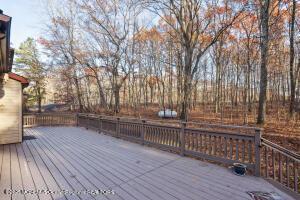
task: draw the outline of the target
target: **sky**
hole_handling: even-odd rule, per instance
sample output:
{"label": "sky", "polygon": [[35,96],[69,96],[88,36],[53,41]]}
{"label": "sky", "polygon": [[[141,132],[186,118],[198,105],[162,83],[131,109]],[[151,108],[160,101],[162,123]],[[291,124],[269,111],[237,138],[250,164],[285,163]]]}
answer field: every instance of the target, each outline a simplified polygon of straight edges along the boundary
{"label": "sky", "polygon": [[18,48],[20,44],[24,41],[29,37],[32,37],[36,39],[42,34],[42,24],[44,17],[42,11],[41,0],[0,0],[0,8],[5,15],[12,17],[11,34],[11,43],[13,48]]}

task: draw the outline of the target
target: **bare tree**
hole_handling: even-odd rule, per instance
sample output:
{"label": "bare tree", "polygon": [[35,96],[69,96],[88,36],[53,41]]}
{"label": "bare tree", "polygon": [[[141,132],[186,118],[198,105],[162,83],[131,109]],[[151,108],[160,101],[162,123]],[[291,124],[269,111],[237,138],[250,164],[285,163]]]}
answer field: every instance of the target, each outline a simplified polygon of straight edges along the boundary
{"label": "bare tree", "polygon": [[[158,1],[154,0],[152,3],[154,12],[160,15],[164,20],[167,16],[171,16],[177,23],[170,23],[167,19],[166,21],[174,30],[181,46],[183,50],[183,54],[178,55],[183,57],[183,96],[181,99],[181,110],[180,119],[187,121],[188,119],[188,108],[190,107],[192,82],[193,78],[199,67],[199,63],[201,59],[212,45],[216,43],[221,35],[235,22],[241,12],[244,8],[244,4],[236,10],[229,5],[227,1],[224,2],[225,4],[223,12],[217,12],[213,9],[204,11],[205,8],[214,3],[214,1],[209,2],[205,5],[205,3],[199,0],[186,0],[182,1],[170,0]],[[209,40],[205,41],[205,36],[209,36]],[[217,17],[217,13],[224,16],[222,17]],[[212,31],[213,28],[216,31]]]}

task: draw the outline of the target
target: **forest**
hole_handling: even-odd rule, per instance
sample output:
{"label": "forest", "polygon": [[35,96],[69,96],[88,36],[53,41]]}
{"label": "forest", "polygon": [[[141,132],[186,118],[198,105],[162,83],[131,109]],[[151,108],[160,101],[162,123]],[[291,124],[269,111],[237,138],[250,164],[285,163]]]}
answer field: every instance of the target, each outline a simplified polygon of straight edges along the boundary
{"label": "forest", "polygon": [[105,113],[111,115],[158,119],[157,112],[166,109],[175,110],[178,114],[177,120],[256,126],[263,127],[265,136],[299,153],[300,150],[300,2],[296,0],[63,0],[59,1],[51,0],[43,3],[48,20],[43,23],[44,34],[37,38],[29,38],[16,49],[15,63],[17,70],[32,82],[26,90],[29,96],[26,102],[28,106],[37,105],[40,112],[44,99],[49,96],[48,85],[50,80],[55,81],[55,93],[52,98],[54,102],[68,105],[73,111],[95,113]]}

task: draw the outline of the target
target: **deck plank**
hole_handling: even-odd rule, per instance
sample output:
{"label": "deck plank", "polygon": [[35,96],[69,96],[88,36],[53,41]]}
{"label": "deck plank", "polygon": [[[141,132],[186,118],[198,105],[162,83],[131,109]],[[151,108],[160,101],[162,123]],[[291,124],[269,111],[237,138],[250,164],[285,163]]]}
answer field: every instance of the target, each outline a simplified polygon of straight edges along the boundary
{"label": "deck plank", "polygon": [[[37,150],[39,155],[44,162],[47,167],[47,168],[52,175],[55,180],[55,181],[59,186],[59,188],[63,190],[67,190],[71,191],[72,189],[72,188],[68,182],[62,175],[58,169],[56,167],[46,155],[44,151],[39,149]],[[69,199],[75,199],[75,200],[79,199],[79,197],[75,195],[76,196],[65,196]]]}
{"label": "deck plank", "polygon": [[[86,170],[82,167],[82,160],[77,160],[72,157],[73,161],[70,158],[67,151],[64,152],[64,156],[60,155],[59,152],[63,152],[61,150],[57,149],[48,142],[52,139],[48,139],[48,141],[44,141],[40,140],[39,141],[40,148],[44,148],[51,152],[54,156],[62,162],[64,161],[66,163],[71,164],[67,166],[71,171],[74,176],[78,178],[79,177],[81,178],[80,182],[84,185],[85,188],[88,188],[92,190],[95,190],[99,188],[107,189],[109,188],[103,188],[104,184],[104,183],[97,180],[95,175]],[[94,198],[99,199],[106,199],[105,196],[97,196]],[[87,173],[81,173],[83,172],[89,172]]]}
{"label": "deck plank", "polygon": [[[11,146],[10,144],[11,160],[11,172],[12,170],[11,177],[11,182],[12,180],[11,186],[13,190],[16,190],[21,191],[25,188],[23,188],[23,184],[20,167],[17,154],[16,146],[17,145],[13,144]],[[12,195],[12,199],[17,200],[24,200],[25,198],[24,193],[15,193]]]}
{"label": "deck plank", "polygon": [[3,148],[3,154],[1,170],[0,185],[0,191],[1,191],[0,195],[0,199],[2,200],[11,199],[11,195],[7,194],[4,193],[4,190],[11,190],[11,165],[10,160],[11,162],[10,155],[10,150],[9,145],[4,145]]}
{"label": "deck plank", "polygon": [[[74,162],[78,165],[82,165],[84,169],[83,170],[83,171],[87,169],[87,173],[91,171],[94,176],[93,178],[98,177],[100,172],[96,169],[99,168],[105,170],[107,164],[103,165],[99,162],[94,165],[93,166],[94,159],[103,160],[102,158],[96,158],[96,157],[88,159],[88,156],[84,156],[84,157],[80,155],[80,151],[82,151],[82,149],[78,152],[74,149],[71,151],[64,151],[65,155],[64,157],[67,158],[73,159],[77,157],[79,158]],[[58,151],[62,151],[62,149],[57,148],[62,145],[63,145],[68,148],[72,149],[72,147],[68,145],[69,144],[65,142],[63,143],[62,144],[60,140],[54,140],[55,136],[54,138],[49,138],[48,136],[47,140],[42,141],[45,142],[47,142],[50,146],[52,142],[52,147],[57,149],[55,150]],[[101,186],[103,186],[99,188],[108,189],[106,186],[100,185]],[[69,142],[71,140],[65,140],[65,137],[63,141],[67,141]],[[117,185],[119,184],[114,184],[111,186]],[[100,176],[103,176],[101,173]],[[121,183],[125,182],[123,181],[124,182],[119,182]]]}
{"label": "deck plank", "polygon": [[[23,189],[28,191],[36,191],[36,187],[32,177],[31,172],[28,165],[27,161],[26,161],[24,152],[22,148],[22,144],[16,144],[16,147],[18,158],[20,168],[20,172],[22,177],[23,185]],[[39,199],[37,194],[31,194],[29,195],[25,195],[25,198],[29,200],[37,200]]]}
{"label": "deck plank", "polygon": [[[291,198],[274,187],[263,179],[251,176],[239,177],[232,174],[230,170],[219,166],[152,148],[133,143],[81,128],[71,127],[37,127],[25,129],[25,135],[34,135],[37,139],[23,142],[22,144],[0,145],[0,189],[27,189],[34,190],[38,189],[61,190],[73,190],[77,191],[101,189],[113,189],[116,194],[112,195],[51,195],[42,194],[29,196],[25,195],[25,199],[38,199],[73,200],[77,199],[140,200],[155,200],[159,199],[166,200],[208,200],[212,199],[221,200],[234,199],[238,200],[251,199],[245,192],[251,190],[275,191],[285,199],[290,200]],[[0,199],[11,199],[11,197],[0,193]],[[23,195],[15,195],[16,199],[24,199]]]}
{"label": "deck plank", "polygon": [[[31,141],[25,142],[24,143],[26,144],[30,151],[33,156],[34,159],[37,164],[38,167],[41,172],[42,176],[43,176],[46,183],[50,191],[60,191],[61,189],[51,173],[46,163],[45,158],[41,157],[37,150],[34,146]],[[62,194],[54,194],[52,195],[54,199],[59,199],[64,200],[67,198]]]}
{"label": "deck plank", "polygon": [[[22,148],[24,152],[25,158],[26,162],[27,161],[31,175],[36,187],[36,190],[45,190],[49,189],[46,184],[44,178],[41,174],[38,167],[35,162],[33,157],[30,152],[26,144],[26,142],[25,141],[22,145]],[[44,193],[39,193],[36,195],[38,195],[40,199],[44,199],[49,200],[47,199],[52,199],[52,196]]]}
{"label": "deck plank", "polygon": [[[71,173],[73,172],[71,169],[72,166],[68,165],[67,164],[62,162],[55,157],[52,152],[45,148],[41,149],[43,150],[40,149],[40,151],[44,151],[45,155],[53,164],[66,181],[70,187],[70,191],[83,191],[88,189],[84,187],[84,180],[82,179],[81,178],[77,172],[75,173]],[[80,199],[86,200],[90,199],[94,199],[92,196],[88,195],[79,194],[78,197],[80,197]]]}

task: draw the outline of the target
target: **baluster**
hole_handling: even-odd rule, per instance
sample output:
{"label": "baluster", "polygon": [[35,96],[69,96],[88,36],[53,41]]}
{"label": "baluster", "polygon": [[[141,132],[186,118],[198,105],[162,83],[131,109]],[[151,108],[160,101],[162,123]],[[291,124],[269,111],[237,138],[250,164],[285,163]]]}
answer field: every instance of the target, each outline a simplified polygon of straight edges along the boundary
{"label": "baluster", "polygon": [[245,141],[246,140],[242,139],[242,162],[245,162]]}
{"label": "baluster", "polygon": [[212,149],[211,139],[211,135],[209,135],[209,155],[211,155]]}
{"label": "baluster", "polygon": [[208,148],[207,139],[207,135],[203,135],[204,139],[203,137],[204,141],[204,153],[207,154],[208,150],[207,146]]}
{"label": "baluster", "polygon": [[[174,129],[172,129],[169,133],[166,138],[166,141],[165,141],[167,145],[175,147],[177,147],[177,137],[176,130]],[[169,139],[171,136],[172,140],[172,144],[169,143]]]}
{"label": "baluster", "polygon": [[159,139],[159,143],[162,144],[163,144],[163,137],[167,132],[168,134],[168,129],[162,128],[161,129],[161,133]]}
{"label": "baluster", "polygon": [[[173,135],[173,130],[172,129],[170,130],[169,131],[165,136],[164,139],[164,144],[168,146],[174,146],[175,140],[175,135]],[[174,143],[170,144],[169,141],[169,137],[172,136],[172,142]]]}
{"label": "baluster", "polygon": [[151,127],[151,142],[154,142],[154,139],[155,137],[154,138],[155,134],[154,136],[155,129],[152,125]]}
{"label": "baluster", "polygon": [[195,133],[193,132],[191,132],[191,137],[192,135],[191,140],[191,150],[194,151],[195,145],[195,140],[194,136],[195,138]]}
{"label": "baluster", "polygon": [[287,182],[287,187],[289,187],[290,183],[290,179],[289,164],[289,159],[287,155],[286,157],[286,168]]}
{"label": "baluster", "polygon": [[273,177],[274,181],[276,177],[275,174],[275,153],[273,149],[272,150],[272,167]]}
{"label": "baluster", "polygon": [[101,133],[103,128],[101,127],[103,126],[102,123],[102,118],[103,117],[99,116],[99,133]]}
{"label": "baluster", "polygon": [[195,151],[199,151],[199,134],[198,133],[194,134],[197,136],[195,138],[196,142],[196,146],[195,149],[196,147]]}
{"label": "baluster", "polygon": [[175,130],[173,128],[172,132],[168,135],[168,138],[171,138],[172,142],[172,144],[175,148],[177,145],[177,135]]}
{"label": "baluster", "polygon": [[224,158],[227,158],[227,138],[225,135],[224,140]]}
{"label": "baluster", "polygon": [[217,151],[217,136],[212,136],[214,137],[213,142],[214,140],[214,147],[213,154],[216,155]]}
{"label": "baluster", "polygon": [[164,132],[162,128],[160,126],[158,129],[158,132],[155,133],[155,143],[159,143],[159,139],[161,134]]}
{"label": "baluster", "polygon": [[294,170],[294,191],[297,192],[298,192],[298,171],[297,166],[298,168],[297,163],[295,160],[293,166]]}
{"label": "baluster", "polygon": [[162,129],[161,127],[157,129],[160,130],[156,133],[156,137],[154,138],[156,138],[155,143],[160,143],[160,137],[163,133],[164,132],[163,127]]}
{"label": "baluster", "polygon": [[199,135],[199,143],[200,143],[199,147],[199,151],[202,152],[203,150],[203,143],[202,138],[203,136],[201,132]]}
{"label": "baluster", "polygon": [[160,130],[157,135],[157,143],[159,143],[160,145],[161,141],[161,137],[165,132],[164,128],[161,127],[159,130]]}
{"label": "baluster", "polygon": [[248,151],[249,163],[252,163],[253,162],[252,153],[253,153],[252,150],[252,142],[250,139],[248,142]]}
{"label": "baluster", "polygon": [[142,145],[146,144],[145,143],[146,131],[146,126],[145,128],[146,121],[144,120],[142,120],[141,133],[141,137]]}
{"label": "baluster", "polygon": [[268,149],[266,145],[265,147],[265,161],[266,165],[265,168],[266,178],[270,177],[269,176],[268,167],[269,164],[268,159]]}
{"label": "baluster", "polygon": [[[167,131],[164,136],[163,141],[164,145],[173,146],[174,146],[175,142],[174,139],[175,141],[175,139],[172,133],[173,133],[173,130],[171,129]],[[171,143],[169,143],[169,139],[171,136]]]}
{"label": "baluster", "polygon": [[[177,146],[178,141],[177,140],[177,132],[176,134],[175,130],[173,130],[171,135],[170,133],[167,137],[167,143],[170,147],[173,143],[174,146]],[[172,135],[174,135],[174,139],[172,142]]]}
{"label": "baluster", "polygon": [[185,132],[186,122],[181,122],[181,126],[180,137],[180,155],[183,156],[184,156],[185,146]]}
{"label": "baluster", "polygon": [[223,148],[224,144],[223,139],[220,135],[218,138],[217,153],[218,156],[221,157],[223,156]]}
{"label": "baluster", "polygon": [[231,141],[229,141],[230,143],[230,160],[232,160],[233,156],[233,139],[232,138],[228,139]]}
{"label": "baluster", "polygon": [[260,150],[261,144],[261,131],[260,129],[256,129],[255,132],[255,139],[254,137],[255,145],[254,149],[255,151],[255,176],[260,176],[261,160],[261,154],[260,156],[261,152]]}
{"label": "baluster", "polygon": [[151,142],[154,142],[154,127],[152,125],[150,128],[151,134],[150,138]]}
{"label": "baluster", "polygon": [[160,133],[161,135],[162,129],[163,128],[157,128],[158,131],[154,133],[155,135],[155,141],[154,139],[155,143],[159,143],[159,139],[158,141],[159,137]]}
{"label": "baluster", "polygon": [[239,160],[239,140],[237,139],[235,139],[236,143],[236,151],[235,160]]}
{"label": "baluster", "polygon": [[279,154],[279,180],[281,184],[282,182],[282,157],[280,152]]}
{"label": "baluster", "polygon": [[171,130],[167,130],[164,134],[162,139],[162,143],[165,145],[168,145],[166,143],[166,139],[169,134],[170,134]]}

